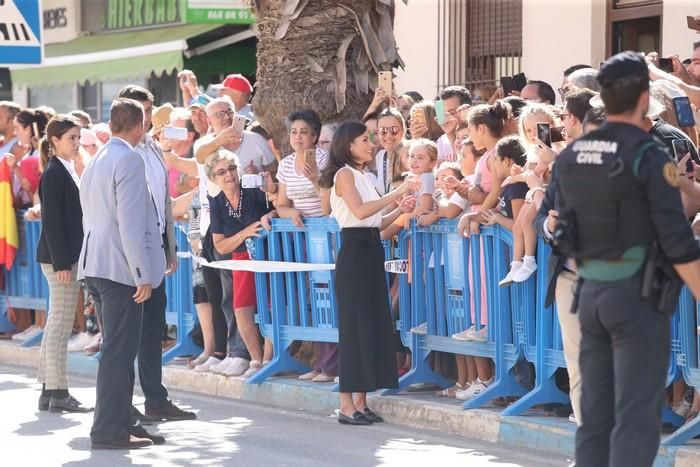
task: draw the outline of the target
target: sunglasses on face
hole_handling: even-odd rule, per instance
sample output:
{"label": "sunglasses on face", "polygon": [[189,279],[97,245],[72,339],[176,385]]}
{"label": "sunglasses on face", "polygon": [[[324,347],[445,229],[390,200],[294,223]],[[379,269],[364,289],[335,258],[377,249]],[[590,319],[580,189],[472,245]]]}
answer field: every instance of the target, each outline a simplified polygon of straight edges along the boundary
{"label": "sunglasses on face", "polygon": [[236,173],[237,171],[237,166],[235,165],[231,165],[227,168],[221,169],[215,172],[214,173],[215,176],[224,176],[227,172],[230,173]]}
{"label": "sunglasses on face", "polygon": [[393,127],[381,127],[377,130],[380,135],[385,135],[390,132],[392,136],[395,136],[399,134],[401,130],[400,128],[396,126],[391,126]]}

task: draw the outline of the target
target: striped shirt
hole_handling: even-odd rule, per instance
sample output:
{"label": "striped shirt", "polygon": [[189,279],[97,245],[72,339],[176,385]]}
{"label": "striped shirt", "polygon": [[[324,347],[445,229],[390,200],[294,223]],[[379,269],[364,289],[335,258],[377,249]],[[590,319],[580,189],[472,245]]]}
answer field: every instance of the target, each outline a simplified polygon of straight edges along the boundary
{"label": "striped shirt", "polygon": [[[285,185],[287,197],[293,202],[294,208],[298,210],[303,217],[322,217],[323,213],[321,207],[321,199],[312,182],[302,174],[298,174],[295,168],[296,154],[294,153],[282,159],[278,167],[277,178],[280,183]],[[317,147],[316,154],[316,161],[319,171],[323,170],[326,166],[328,162],[328,154]]]}

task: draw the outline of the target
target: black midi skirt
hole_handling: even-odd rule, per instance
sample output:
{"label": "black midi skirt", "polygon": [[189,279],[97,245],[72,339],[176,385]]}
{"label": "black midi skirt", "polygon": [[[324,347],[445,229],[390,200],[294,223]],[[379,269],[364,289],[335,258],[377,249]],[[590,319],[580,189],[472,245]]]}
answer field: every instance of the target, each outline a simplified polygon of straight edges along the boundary
{"label": "black midi skirt", "polygon": [[339,364],[340,392],[370,392],[383,388],[398,388],[398,381],[395,355],[396,351],[393,324],[389,308],[388,293],[384,268],[384,252],[380,238],[379,230],[375,228],[348,228],[342,230],[342,244],[337,258],[335,272],[335,289],[339,318]]}

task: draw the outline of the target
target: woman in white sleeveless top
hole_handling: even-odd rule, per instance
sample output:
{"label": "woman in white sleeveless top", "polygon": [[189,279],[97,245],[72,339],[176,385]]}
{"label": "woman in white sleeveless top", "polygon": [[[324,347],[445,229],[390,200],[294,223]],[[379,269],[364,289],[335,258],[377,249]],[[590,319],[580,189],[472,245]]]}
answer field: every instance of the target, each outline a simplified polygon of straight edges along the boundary
{"label": "woman in white sleeveless top", "polygon": [[383,211],[387,206],[413,191],[420,185],[418,181],[410,179],[393,191],[381,197],[363,172],[363,167],[373,159],[373,148],[367,127],[359,122],[345,122],[338,127],[332,141],[328,165],[322,175],[321,186],[330,189],[332,214],[337,220],[342,229],[341,247],[336,261],[335,278],[335,292],[338,306],[340,362],[339,366],[340,386],[340,407],[339,420],[341,424],[366,425],[383,421],[366,405],[366,393],[382,388],[398,388],[393,333],[384,268],[384,253],[380,237],[380,230],[391,224],[402,212],[410,212],[415,205],[415,199],[405,197],[398,208],[385,215]]}

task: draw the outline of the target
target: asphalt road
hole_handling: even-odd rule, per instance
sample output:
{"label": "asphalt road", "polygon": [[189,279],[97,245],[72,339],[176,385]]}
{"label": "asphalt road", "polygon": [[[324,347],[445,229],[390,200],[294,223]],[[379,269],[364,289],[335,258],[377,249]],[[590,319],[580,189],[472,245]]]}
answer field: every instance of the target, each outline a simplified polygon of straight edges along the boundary
{"label": "asphalt road", "polygon": [[[38,411],[36,406],[40,390],[33,369],[0,365],[0,399],[4,413],[0,418],[0,465],[5,467],[98,466],[152,465],[163,466],[343,466],[507,467],[518,466],[546,467],[567,466],[570,461],[566,458],[428,431],[423,431],[386,424],[363,427],[340,426],[332,416],[301,411],[291,411],[231,400],[172,391],[171,396],[181,406],[190,407],[198,413],[197,421],[171,422],[148,428],[166,437],[165,445],[130,451],[91,451],[89,437],[92,414],[54,414]],[[94,381],[71,377],[71,393],[85,404],[94,405]],[[135,397],[135,404],[142,409],[143,397]]]}

